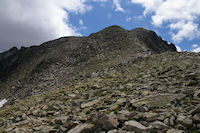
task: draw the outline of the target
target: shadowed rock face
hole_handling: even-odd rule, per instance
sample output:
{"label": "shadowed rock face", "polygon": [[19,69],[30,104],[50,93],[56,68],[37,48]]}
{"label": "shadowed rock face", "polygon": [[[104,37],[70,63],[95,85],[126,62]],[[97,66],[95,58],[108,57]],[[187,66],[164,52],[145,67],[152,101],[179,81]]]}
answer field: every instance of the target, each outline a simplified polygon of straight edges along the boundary
{"label": "shadowed rock face", "polygon": [[39,93],[45,91],[58,88],[64,85],[73,83],[83,79],[87,77],[93,72],[99,71],[122,63],[125,63],[132,59],[137,57],[146,56],[150,54],[156,54],[166,52],[176,52],[176,47],[172,44],[168,45],[167,42],[162,40],[155,32],[140,28],[128,31],[118,26],[111,26],[91,35],[87,37],[65,37],[55,40],[47,42],[39,46],[34,46],[27,48],[20,49],[14,48],[6,52],[0,54],[0,99],[6,98],[13,99],[23,98],[27,96]]}

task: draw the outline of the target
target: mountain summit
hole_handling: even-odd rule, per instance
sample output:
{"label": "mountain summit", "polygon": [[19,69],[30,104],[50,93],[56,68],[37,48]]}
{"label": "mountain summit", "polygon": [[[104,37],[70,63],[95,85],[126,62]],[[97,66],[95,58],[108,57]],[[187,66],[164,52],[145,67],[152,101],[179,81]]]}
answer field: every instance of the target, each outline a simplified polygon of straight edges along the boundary
{"label": "mountain summit", "polygon": [[9,132],[33,132],[56,133],[97,133],[101,132],[114,133],[124,133],[131,132],[140,133],[144,132],[155,133],[195,133],[200,132],[200,75],[200,53],[180,52],[176,52],[175,46],[164,41],[152,31],[141,28],[128,31],[118,26],[112,26],[90,35],[87,37],[65,37],[45,43],[39,46],[35,46],[20,49],[14,48],[4,53],[0,54],[0,133]]}

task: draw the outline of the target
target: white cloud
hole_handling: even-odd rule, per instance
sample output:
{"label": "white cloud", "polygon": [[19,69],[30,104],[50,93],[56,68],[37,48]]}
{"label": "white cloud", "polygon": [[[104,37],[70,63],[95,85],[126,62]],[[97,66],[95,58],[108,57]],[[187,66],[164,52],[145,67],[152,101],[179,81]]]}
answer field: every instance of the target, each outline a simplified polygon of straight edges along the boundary
{"label": "white cloud", "polygon": [[132,3],[142,4],[142,5],[145,9],[143,13],[145,15],[149,12],[155,12],[158,7],[163,3],[163,0],[131,0]]}
{"label": "white cloud", "polygon": [[194,49],[193,48],[193,52],[200,52],[200,47],[198,47]]}
{"label": "white cloud", "polygon": [[179,46],[175,45],[176,48],[178,52],[181,52],[182,50]]}
{"label": "white cloud", "polygon": [[0,25],[0,51],[6,50],[14,45],[19,46],[23,45],[27,46],[35,44],[39,44],[43,42],[63,36],[80,35],[77,31],[75,27],[69,22],[69,13],[74,12],[72,13],[81,14],[92,9],[92,7],[86,4],[86,0],[35,0],[31,1],[23,0],[0,0],[0,20],[1,18]]}
{"label": "white cloud", "polygon": [[164,24],[164,23],[168,25],[171,30],[172,34],[172,39],[176,42],[180,42],[185,38],[190,40],[195,38],[200,37],[200,31],[198,27],[200,23],[196,22],[198,17],[200,17],[200,1],[198,0],[131,0],[133,4],[134,3],[137,3],[142,5],[145,9],[143,13],[145,15],[150,12],[154,13],[152,17],[152,24],[156,26],[160,26]]}
{"label": "white cloud", "polygon": [[115,8],[115,11],[120,11],[124,13],[125,13],[125,11],[121,6],[121,0],[113,0],[113,2],[115,6],[116,10]]}
{"label": "white cloud", "polygon": [[200,36],[200,31],[198,29],[198,24],[196,24],[192,22],[191,21],[186,23],[186,22],[181,21],[179,22],[170,24],[169,26],[171,30],[176,30],[179,32],[170,34],[172,35],[172,39],[176,42],[180,42],[185,38],[189,39],[190,40],[194,39],[195,38]]}
{"label": "white cloud", "polygon": [[192,46],[193,48],[197,48],[198,46],[198,44],[193,44]]}

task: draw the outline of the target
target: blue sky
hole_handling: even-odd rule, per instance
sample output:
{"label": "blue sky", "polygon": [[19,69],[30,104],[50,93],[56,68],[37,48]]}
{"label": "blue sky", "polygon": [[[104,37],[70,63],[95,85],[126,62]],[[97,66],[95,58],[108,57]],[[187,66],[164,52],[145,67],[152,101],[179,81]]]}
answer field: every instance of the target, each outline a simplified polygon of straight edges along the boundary
{"label": "blue sky", "polygon": [[142,27],[154,31],[165,40],[173,43],[181,49],[189,51],[200,52],[200,25],[199,27],[200,19],[200,0],[42,0],[36,0],[27,2],[26,0],[0,0],[0,13],[1,17],[0,26],[0,52],[6,50],[14,46],[20,47],[23,46],[37,45],[43,42],[65,36],[75,36],[80,35],[87,36],[92,33],[96,32],[112,25],[118,25],[128,30],[130,30],[138,27]]}

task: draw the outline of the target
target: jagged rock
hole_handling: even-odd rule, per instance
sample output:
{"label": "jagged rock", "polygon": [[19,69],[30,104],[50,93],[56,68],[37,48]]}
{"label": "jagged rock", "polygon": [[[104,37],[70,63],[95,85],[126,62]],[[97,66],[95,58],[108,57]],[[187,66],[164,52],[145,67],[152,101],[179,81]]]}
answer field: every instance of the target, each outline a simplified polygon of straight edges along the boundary
{"label": "jagged rock", "polygon": [[101,128],[105,130],[109,130],[117,128],[119,124],[118,120],[116,118],[103,114],[98,114],[98,116],[96,120],[94,122],[95,124],[100,126]]}
{"label": "jagged rock", "polygon": [[68,119],[69,118],[65,116],[62,116],[55,118],[54,123],[56,124],[63,125]]}
{"label": "jagged rock", "polygon": [[175,125],[175,121],[176,119],[173,115],[171,116],[170,117],[170,125],[173,126]]}
{"label": "jagged rock", "polygon": [[68,131],[68,133],[89,133],[93,131],[94,131],[95,127],[93,124],[85,124],[87,123],[79,125],[78,125],[74,128]]}
{"label": "jagged rock", "polygon": [[121,98],[117,100],[116,103],[118,105],[124,105],[122,104],[126,103],[126,98]]}
{"label": "jagged rock", "polygon": [[145,114],[144,112],[143,118],[147,121],[153,121],[158,120],[156,119],[160,116],[158,115],[160,114],[151,112],[146,112]]}
{"label": "jagged rock", "polygon": [[193,117],[193,120],[196,122],[200,122],[200,113],[196,113]]}
{"label": "jagged rock", "polygon": [[170,124],[170,120],[171,119],[167,118],[164,120],[164,124],[169,125]]}
{"label": "jagged rock", "polygon": [[83,103],[81,104],[81,108],[84,108],[92,106],[98,103],[99,101],[100,103],[101,98],[97,99],[96,99],[87,103]]}
{"label": "jagged rock", "polygon": [[148,108],[144,106],[140,106],[139,108],[138,106],[136,110],[140,112],[147,112],[148,110]]}
{"label": "jagged rock", "polygon": [[65,128],[70,129],[80,124],[79,123],[79,122],[71,120],[68,120],[64,122],[62,126]]}
{"label": "jagged rock", "polygon": [[151,122],[151,127],[152,125],[153,129],[160,130],[163,129],[161,130],[165,129],[169,129],[169,126],[168,126],[162,122],[160,121],[156,121],[152,123]]}
{"label": "jagged rock", "polygon": [[193,115],[200,112],[200,104],[198,104],[195,108],[190,111],[189,110],[189,114],[192,114]]}
{"label": "jagged rock", "polygon": [[181,130],[173,129],[168,130],[166,133],[185,133],[185,131]]}
{"label": "jagged rock", "polygon": [[138,132],[143,132],[148,131],[148,128],[144,126],[138,122],[133,120],[129,121],[126,121],[124,124],[124,125],[123,129],[129,131],[134,131],[140,133]]}
{"label": "jagged rock", "polygon": [[176,122],[181,124],[186,127],[192,127],[193,123],[192,119],[188,118],[188,117],[183,115],[179,115],[176,121]]}
{"label": "jagged rock", "polygon": [[118,130],[116,129],[112,129],[114,130],[110,130],[106,133],[118,133]]}

